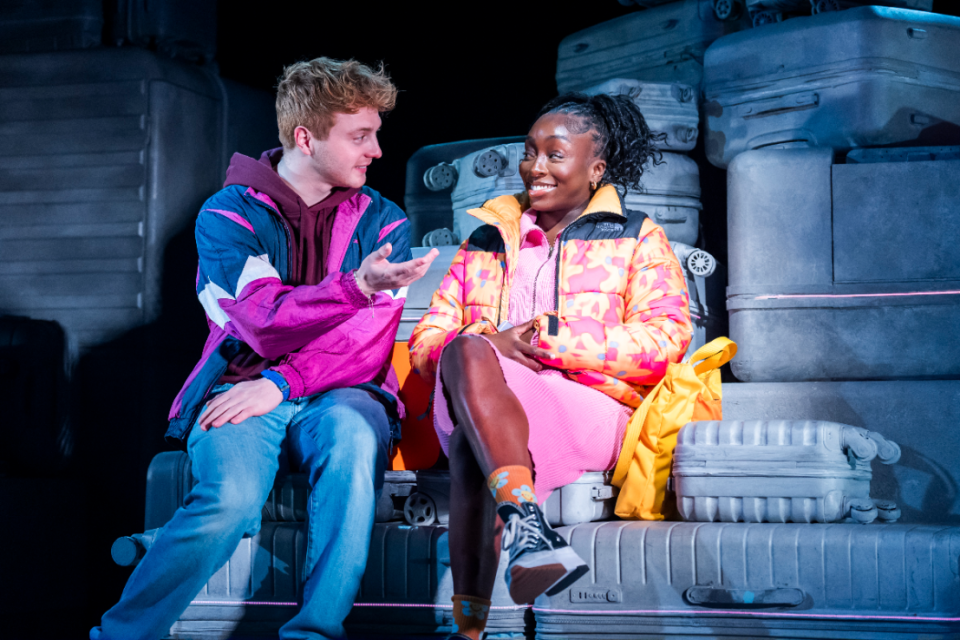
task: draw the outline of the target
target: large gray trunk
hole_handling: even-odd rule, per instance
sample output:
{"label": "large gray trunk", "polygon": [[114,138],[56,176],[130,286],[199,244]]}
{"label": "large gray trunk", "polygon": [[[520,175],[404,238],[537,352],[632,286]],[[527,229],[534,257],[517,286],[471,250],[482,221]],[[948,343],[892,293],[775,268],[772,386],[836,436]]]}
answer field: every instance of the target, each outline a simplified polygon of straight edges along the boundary
{"label": "large gray trunk", "polygon": [[578,91],[614,78],[629,78],[647,82],[677,82],[693,86],[699,91],[703,73],[703,55],[708,45],[721,36],[750,26],[746,11],[741,19],[728,22],[719,21],[714,13],[712,0],[681,0],[614,19],[575,33],[565,38],[559,45],[556,79],[559,92]]}
{"label": "large gray trunk", "polygon": [[960,255],[955,248],[960,232],[960,160],[834,164],[830,149],[753,150],[736,157],[728,175],[729,285],[727,295],[731,337],[741,348],[730,366],[738,379],[750,382],[960,376],[960,340],[955,339],[960,300]]}
{"label": "large gray trunk", "polygon": [[587,561],[592,570],[570,588],[552,597],[540,596],[534,605],[538,639],[649,638],[675,637],[798,638],[885,638],[954,637],[960,627],[960,528],[939,526],[816,524],[716,524],[657,522],[611,522],[585,524],[559,529],[579,555]]}
{"label": "large gray trunk", "polygon": [[707,117],[706,154],[712,164],[724,168],[742,151],[777,145],[827,147],[839,150],[897,144],[959,144],[960,136],[960,19],[919,11],[881,7],[865,7],[794,19],[726,37],[711,45],[704,58],[705,113]]}

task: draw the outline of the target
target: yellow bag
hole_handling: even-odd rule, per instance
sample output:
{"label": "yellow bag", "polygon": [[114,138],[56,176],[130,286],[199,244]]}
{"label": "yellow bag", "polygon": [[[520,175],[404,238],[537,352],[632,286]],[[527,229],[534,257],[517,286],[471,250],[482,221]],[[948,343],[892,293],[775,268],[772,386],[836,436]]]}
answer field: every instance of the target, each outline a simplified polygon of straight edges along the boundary
{"label": "yellow bag", "polygon": [[627,425],[623,448],[614,471],[612,481],[620,490],[615,510],[617,516],[627,519],[663,520],[676,506],[664,502],[673,453],[680,428],[690,421],[722,419],[720,367],[731,360],[737,351],[736,343],[722,336],[696,350],[687,363],[670,364],[663,379],[647,396],[634,413]]}

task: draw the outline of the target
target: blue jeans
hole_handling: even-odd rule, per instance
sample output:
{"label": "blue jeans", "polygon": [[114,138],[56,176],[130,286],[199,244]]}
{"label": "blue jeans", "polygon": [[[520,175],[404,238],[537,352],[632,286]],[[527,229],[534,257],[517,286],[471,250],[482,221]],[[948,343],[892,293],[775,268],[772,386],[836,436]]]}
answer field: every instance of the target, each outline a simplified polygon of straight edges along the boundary
{"label": "blue jeans", "polygon": [[[105,613],[99,626],[91,630],[91,640],[156,640],[166,633],[214,573],[230,558],[244,534],[253,535],[260,529],[261,509],[274,483],[284,443],[292,461],[308,474],[312,490],[308,501],[307,548],[303,572],[303,605],[299,613],[279,630],[281,639],[341,638],[345,635],[343,621],[351,608],[365,568],[378,494],[382,487],[390,439],[390,425],[384,406],[365,390],[350,388],[283,402],[269,414],[205,431],[195,425],[189,436],[188,451],[197,483],[129,578],[118,604]],[[222,385],[213,391],[223,392],[231,385]]]}

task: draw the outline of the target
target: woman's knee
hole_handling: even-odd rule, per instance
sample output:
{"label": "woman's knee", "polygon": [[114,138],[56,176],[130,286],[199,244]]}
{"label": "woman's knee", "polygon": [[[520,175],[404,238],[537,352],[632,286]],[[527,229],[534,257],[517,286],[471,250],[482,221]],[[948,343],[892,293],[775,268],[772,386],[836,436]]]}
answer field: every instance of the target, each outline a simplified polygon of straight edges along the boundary
{"label": "woman's knee", "polygon": [[444,348],[441,358],[441,370],[444,374],[449,373],[458,377],[471,375],[475,373],[486,365],[496,363],[496,357],[490,344],[483,340],[476,337],[466,336],[461,336],[456,338]]}

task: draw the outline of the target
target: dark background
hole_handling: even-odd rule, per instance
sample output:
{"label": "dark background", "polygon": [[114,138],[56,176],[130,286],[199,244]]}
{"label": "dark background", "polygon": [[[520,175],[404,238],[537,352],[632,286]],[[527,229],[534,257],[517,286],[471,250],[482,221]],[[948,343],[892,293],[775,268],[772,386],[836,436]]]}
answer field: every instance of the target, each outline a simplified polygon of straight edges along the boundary
{"label": "dark background", "polygon": [[[574,32],[637,10],[609,0],[577,4],[521,1],[473,3],[314,3],[277,1],[255,4],[220,2],[218,12],[218,53],[215,61],[224,77],[271,93],[284,65],[320,56],[356,59],[373,66],[382,61],[401,91],[395,111],[385,118],[380,140],[384,155],[369,170],[368,184],[402,206],[407,159],[422,146],[466,139],[525,134],[539,108],[557,93],[554,78],[558,42]],[[69,480],[23,502],[56,506],[62,526],[26,540],[17,537],[18,521],[31,516],[4,504],[2,517],[7,536],[0,545],[0,635],[4,638],[83,638],[105,609],[115,603],[130,572],[110,561],[110,545],[116,537],[143,531],[145,471],[152,455],[169,447],[162,440],[167,408],[200,353],[206,329],[194,288],[196,252],[189,229],[167,247],[163,315],[154,325],[139,328],[80,362],[73,401],[78,427],[73,466],[63,475]],[[691,153],[700,166],[704,209],[702,218],[704,247],[726,262],[726,174],[706,163],[701,145]],[[123,358],[146,347],[165,358],[147,371],[128,373]],[[934,10],[960,16],[960,1],[937,0]],[[139,402],[142,388],[152,389],[148,402]],[[10,603],[30,603],[15,610]]]}
{"label": "dark background", "polygon": [[566,36],[587,27],[635,11],[612,0],[577,5],[522,1],[508,2],[460,3],[313,3],[279,2],[269,7],[260,6],[255,14],[237,10],[235,3],[219,2],[218,60],[222,76],[271,92],[285,65],[316,57],[353,58],[372,66],[382,61],[400,91],[396,109],[386,117],[379,137],[384,155],[369,170],[368,184],[402,206],[406,162],[417,149],[425,145],[468,139],[525,134],[539,108],[557,93],[554,78],[558,44]]}

